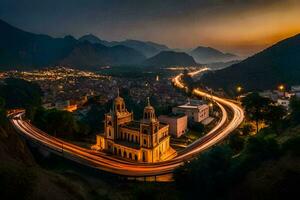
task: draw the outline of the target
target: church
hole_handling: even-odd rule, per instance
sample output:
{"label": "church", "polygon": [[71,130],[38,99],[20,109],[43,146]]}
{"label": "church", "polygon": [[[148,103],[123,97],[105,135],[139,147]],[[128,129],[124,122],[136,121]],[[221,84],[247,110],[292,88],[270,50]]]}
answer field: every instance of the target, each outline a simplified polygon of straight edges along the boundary
{"label": "church", "polygon": [[176,155],[176,152],[170,146],[169,125],[167,124],[160,123],[156,117],[154,108],[150,104],[149,97],[148,100],[147,105],[144,109],[143,118],[139,121],[134,121],[133,112],[128,112],[125,105],[124,99],[118,95],[113,101],[113,109],[105,115],[104,133],[96,136],[96,145],[93,145],[95,149],[110,153],[123,158],[139,162],[147,162],[151,163],[165,160]]}

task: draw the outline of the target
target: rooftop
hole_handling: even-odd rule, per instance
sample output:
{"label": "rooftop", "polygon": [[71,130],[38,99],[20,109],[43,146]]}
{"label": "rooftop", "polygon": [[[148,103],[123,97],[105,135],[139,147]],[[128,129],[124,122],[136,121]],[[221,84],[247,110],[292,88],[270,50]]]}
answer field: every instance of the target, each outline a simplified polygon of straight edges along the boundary
{"label": "rooftop", "polygon": [[176,118],[180,118],[185,116],[185,114],[183,113],[170,113],[167,115],[161,115],[158,117],[163,117]]}
{"label": "rooftop", "polygon": [[122,126],[122,127],[130,129],[139,130],[140,130],[140,121],[132,121],[127,123],[123,125]]}
{"label": "rooftop", "polygon": [[178,108],[191,109],[200,109],[204,107],[208,107],[207,106],[206,104],[198,105],[194,105],[187,104],[183,105],[177,106]]}

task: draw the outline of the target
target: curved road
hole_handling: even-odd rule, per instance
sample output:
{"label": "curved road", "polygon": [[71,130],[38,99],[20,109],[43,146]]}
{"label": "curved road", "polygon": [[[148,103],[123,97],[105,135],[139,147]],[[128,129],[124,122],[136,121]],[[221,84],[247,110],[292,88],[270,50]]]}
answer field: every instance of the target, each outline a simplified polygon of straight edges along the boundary
{"label": "curved road", "polygon": [[[166,161],[155,163],[136,163],[124,160],[121,160],[103,153],[83,148],[51,136],[35,127],[27,121],[23,119],[24,111],[16,111],[10,115],[10,120],[11,122],[17,130],[23,134],[29,139],[42,145],[48,148],[52,151],[60,155],[84,165],[110,172],[116,174],[127,176],[152,176],[166,174],[171,172],[188,160],[196,156],[201,152],[214,145],[223,139],[242,123],[244,117],[244,113],[241,107],[230,100],[211,95],[202,91],[196,89],[192,92],[196,95],[213,99],[219,107],[222,113],[222,118],[217,125],[207,134],[191,144],[182,151],[178,153],[178,155],[172,159]],[[180,74],[173,79],[174,85],[180,88],[186,88],[181,81],[182,74]],[[227,112],[225,107],[231,110],[233,116],[231,120],[229,121]],[[203,71],[202,69],[198,73]]]}

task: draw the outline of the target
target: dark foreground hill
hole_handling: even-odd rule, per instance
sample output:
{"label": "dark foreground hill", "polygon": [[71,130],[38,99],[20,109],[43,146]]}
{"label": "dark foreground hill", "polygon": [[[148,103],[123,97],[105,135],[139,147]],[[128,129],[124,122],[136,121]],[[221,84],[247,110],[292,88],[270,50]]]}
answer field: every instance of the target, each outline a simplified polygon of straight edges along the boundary
{"label": "dark foreground hill", "polygon": [[242,85],[245,90],[259,90],[275,88],[277,85],[282,83],[290,85],[300,84],[300,34],[281,41],[257,54],[239,63],[224,69],[206,74],[201,81],[204,84],[214,88],[224,88],[227,90],[231,90],[237,86],[235,85]]}

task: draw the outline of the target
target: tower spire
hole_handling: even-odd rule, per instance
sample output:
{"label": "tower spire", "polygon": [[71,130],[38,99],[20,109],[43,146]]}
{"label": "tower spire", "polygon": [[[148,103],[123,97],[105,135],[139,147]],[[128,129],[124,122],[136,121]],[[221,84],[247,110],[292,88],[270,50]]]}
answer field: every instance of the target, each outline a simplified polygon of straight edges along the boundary
{"label": "tower spire", "polygon": [[151,106],[150,103],[150,99],[151,98],[147,97],[147,105],[150,106]]}

